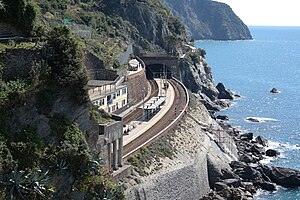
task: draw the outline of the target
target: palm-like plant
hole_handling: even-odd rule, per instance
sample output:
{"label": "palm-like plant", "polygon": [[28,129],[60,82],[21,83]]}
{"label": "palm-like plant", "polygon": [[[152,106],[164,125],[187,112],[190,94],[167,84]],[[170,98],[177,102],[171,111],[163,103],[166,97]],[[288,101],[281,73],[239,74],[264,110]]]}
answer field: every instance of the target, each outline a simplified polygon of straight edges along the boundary
{"label": "palm-like plant", "polygon": [[5,188],[6,190],[7,198],[12,200],[15,199],[37,199],[38,196],[43,197],[47,196],[45,195],[50,184],[50,179],[47,175],[47,171],[46,173],[42,173],[41,171],[32,171],[26,174],[26,172],[21,170],[18,170],[16,166],[11,173],[11,174],[5,177],[4,178],[4,179],[0,181],[0,187]]}
{"label": "palm-like plant", "polygon": [[3,9],[4,9],[4,5],[2,1],[3,0],[0,0],[0,10]]}

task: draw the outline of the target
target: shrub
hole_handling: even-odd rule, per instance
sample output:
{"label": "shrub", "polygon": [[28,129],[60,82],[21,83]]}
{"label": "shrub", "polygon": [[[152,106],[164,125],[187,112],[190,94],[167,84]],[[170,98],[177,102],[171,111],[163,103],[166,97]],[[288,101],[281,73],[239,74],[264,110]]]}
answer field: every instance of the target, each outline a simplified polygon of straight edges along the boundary
{"label": "shrub", "polygon": [[0,174],[2,174],[12,169],[13,169],[13,165],[15,164],[13,160],[13,158],[9,149],[6,143],[2,137],[0,137]]}
{"label": "shrub", "polygon": [[[82,175],[79,173],[87,164],[91,157],[88,147],[84,139],[83,134],[76,123],[72,123],[68,120],[62,115],[57,114],[52,117],[51,121],[52,129],[58,140],[58,145],[54,147],[53,145],[46,154],[51,155],[51,160],[66,161],[65,166],[69,166],[72,171],[78,173],[75,175]],[[80,163],[80,165],[77,164]]]}
{"label": "shrub", "polygon": [[85,177],[80,187],[80,191],[85,192],[86,192],[85,198],[86,200],[93,199],[106,199],[117,200],[121,200],[125,199],[124,193],[123,189],[119,186],[110,181],[106,178],[102,176],[88,176],[86,177]]}
{"label": "shrub", "polygon": [[47,55],[47,61],[50,68],[50,80],[56,84],[60,87],[71,89],[74,96],[80,100],[80,103],[86,102],[88,98],[86,87],[87,81],[87,75],[83,66],[82,60],[83,56],[82,50],[80,48],[77,41],[72,37],[70,30],[66,27],[54,27],[52,31],[49,33],[48,40],[46,47]]}
{"label": "shrub", "polygon": [[5,21],[12,23],[16,25],[20,28],[27,34],[31,34],[34,28],[37,14],[37,7],[32,4],[32,3],[25,0],[3,0],[2,3],[2,7],[3,5],[4,9],[0,9],[0,18],[4,20]]}
{"label": "shrub", "polygon": [[42,154],[44,149],[43,147],[43,143],[41,139],[36,133],[33,129],[28,128],[15,135],[10,142],[10,147],[13,157],[17,162],[19,167],[23,169],[35,167],[39,165],[39,158],[40,158]]}

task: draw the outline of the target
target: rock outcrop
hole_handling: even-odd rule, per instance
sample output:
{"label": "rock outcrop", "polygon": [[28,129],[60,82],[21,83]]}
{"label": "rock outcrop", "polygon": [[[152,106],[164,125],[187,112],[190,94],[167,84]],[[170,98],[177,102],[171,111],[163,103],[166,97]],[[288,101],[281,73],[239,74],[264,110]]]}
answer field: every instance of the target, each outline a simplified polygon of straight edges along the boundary
{"label": "rock outcrop", "polygon": [[218,84],[218,87],[214,84],[211,69],[204,58],[200,57],[198,62],[192,62],[187,59],[182,59],[179,61],[180,79],[185,86],[194,93],[195,93],[197,97],[205,106],[208,110],[213,112],[222,110],[224,108],[229,107],[230,103],[227,100],[236,98],[234,94],[225,88],[223,84]]}
{"label": "rock outcrop", "polygon": [[277,156],[279,152],[270,149],[265,152],[265,147],[269,142],[261,136],[253,139],[253,133],[249,134],[243,134],[238,130],[230,125],[221,124],[234,139],[238,149],[239,161],[232,161],[230,164],[230,169],[222,170],[223,175],[215,178],[217,180],[214,184],[212,188],[214,191],[202,198],[203,200],[218,199],[232,199],[234,193],[234,199],[245,199],[252,198],[258,189],[262,189],[268,191],[276,191],[276,184],[288,188],[300,187],[300,171],[292,169],[265,165],[259,162],[264,159],[264,155],[270,153],[275,156]]}
{"label": "rock outcrop", "polygon": [[159,0],[147,1],[141,1],[131,0],[127,1],[119,0],[109,1],[111,0],[106,0],[102,2],[103,6],[102,12],[108,16],[112,16],[116,15],[126,21],[126,26],[123,24],[113,24],[116,29],[120,29],[124,34],[124,36],[128,37],[138,45],[143,48],[149,49],[149,47],[156,48],[152,45],[157,45],[164,48],[165,50],[169,51],[169,44],[178,40],[184,40],[186,36],[185,33],[185,29],[183,25],[178,18],[174,16],[163,6]]}
{"label": "rock outcrop", "polygon": [[181,18],[187,29],[189,35],[193,38],[198,40],[201,39],[226,40],[238,40],[253,39],[248,28],[242,21],[233,11],[229,6],[223,3],[218,2],[210,0],[162,0],[165,4],[173,13],[175,15]]}

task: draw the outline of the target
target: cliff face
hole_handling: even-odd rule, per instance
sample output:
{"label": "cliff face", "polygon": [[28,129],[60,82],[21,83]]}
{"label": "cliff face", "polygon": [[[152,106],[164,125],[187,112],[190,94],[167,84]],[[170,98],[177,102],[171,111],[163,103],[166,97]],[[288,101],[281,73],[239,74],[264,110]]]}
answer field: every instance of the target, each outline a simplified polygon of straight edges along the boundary
{"label": "cliff face", "polygon": [[181,18],[186,27],[188,34],[193,38],[198,40],[201,39],[226,40],[240,40],[253,39],[248,28],[243,22],[233,11],[229,6],[223,3],[217,2],[210,0],[163,0],[164,4],[173,12],[173,14]]}
{"label": "cliff face", "polygon": [[105,15],[110,16],[116,16],[120,17],[125,21],[130,24],[125,30],[123,25],[127,26],[127,24],[112,24],[118,29],[124,30],[122,31],[127,33],[131,39],[133,39],[136,44],[140,45],[144,48],[148,48],[149,46],[154,44],[164,48],[168,46],[169,41],[168,41],[170,37],[181,40],[185,39],[185,29],[179,19],[173,16],[171,12],[162,5],[159,0],[146,1],[128,0],[125,1],[121,0],[112,1],[108,0],[105,0],[103,9],[101,10]]}

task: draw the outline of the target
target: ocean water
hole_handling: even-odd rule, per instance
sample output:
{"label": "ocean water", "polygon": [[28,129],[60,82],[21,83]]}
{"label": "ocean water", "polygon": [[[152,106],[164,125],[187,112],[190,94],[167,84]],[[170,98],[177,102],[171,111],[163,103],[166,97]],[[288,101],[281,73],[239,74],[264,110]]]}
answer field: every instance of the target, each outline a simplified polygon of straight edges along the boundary
{"label": "ocean water", "polygon": [[[282,153],[277,159],[269,160],[265,160],[264,162],[277,166],[294,168],[300,170],[300,27],[249,27],[254,40],[248,41],[197,41],[195,46],[205,49],[207,53],[206,59],[212,69],[215,82],[223,82],[226,87],[239,94],[243,97],[241,100],[234,101],[234,105],[230,108],[223,111],[220,113],[229,116],[231,124],[238,126],[245,132],[253,132],[256,136],[261,135],[271,141],[270,147],[278,150]],[[276,200],[286,199],[300,200],[300,188],[288,189],[279,187],[277,191],[273,193],[263,193],[255,198],[257,199]],[[262,122],[258,123],[252,123],[245,120],[248,117],[255,117],[262,118]],[[279,94],[271,94],[270,90],[274,87],[281,91]]]}

